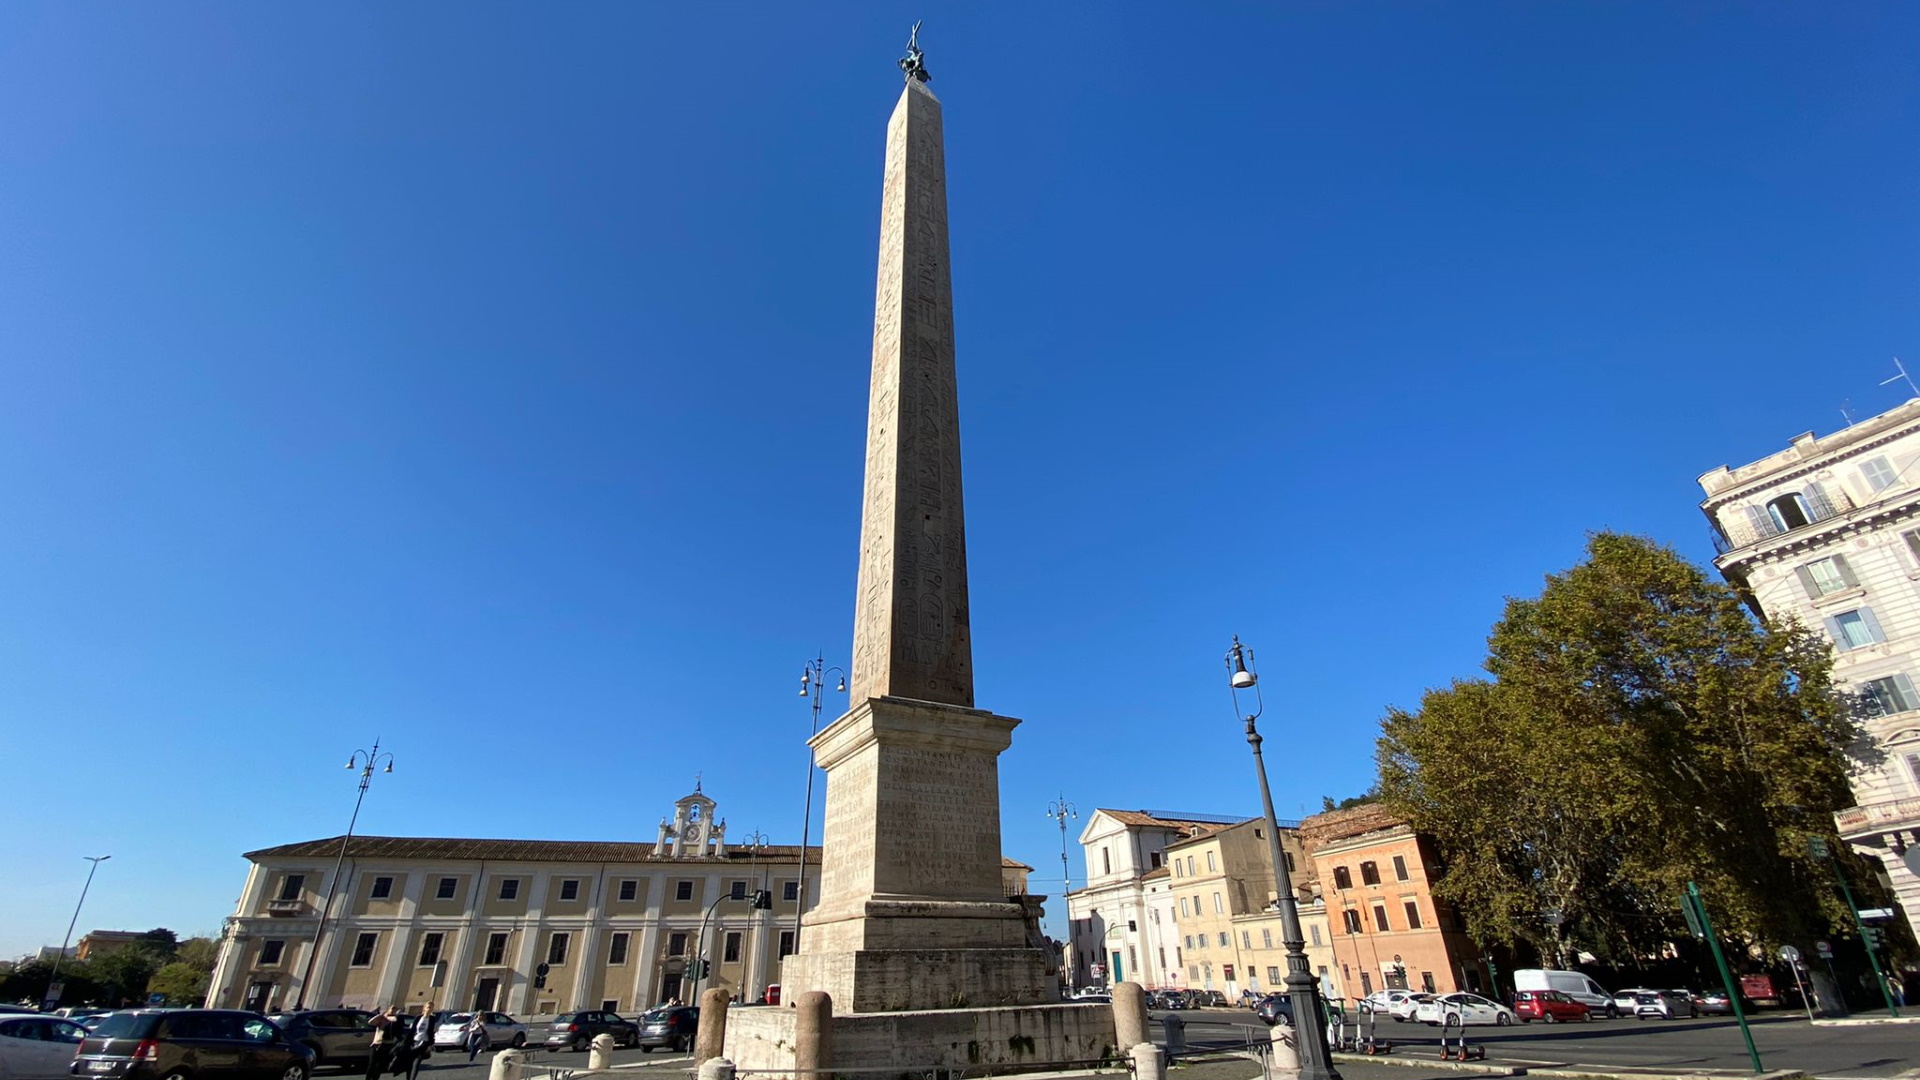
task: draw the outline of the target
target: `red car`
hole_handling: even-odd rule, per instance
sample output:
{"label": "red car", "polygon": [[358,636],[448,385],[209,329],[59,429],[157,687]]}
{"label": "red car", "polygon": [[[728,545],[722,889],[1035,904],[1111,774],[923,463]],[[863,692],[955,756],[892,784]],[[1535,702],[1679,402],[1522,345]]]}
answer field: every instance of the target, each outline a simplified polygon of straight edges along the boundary
{"label": "red car", "polygon": [[1524,1023],[1539,1019],[1549,1023],[1565,1020],[1572,1021],[1590,1021],[1592,1017],[1590,1008],[1560,991],[1519,991],[1514,995],[1513,1011]]}

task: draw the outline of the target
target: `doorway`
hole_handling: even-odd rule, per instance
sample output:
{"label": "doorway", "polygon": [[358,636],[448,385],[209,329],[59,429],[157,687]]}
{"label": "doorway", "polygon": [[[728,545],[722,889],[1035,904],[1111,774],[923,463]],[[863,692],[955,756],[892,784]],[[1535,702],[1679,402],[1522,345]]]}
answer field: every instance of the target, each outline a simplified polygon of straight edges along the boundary
{"label": "doorway", "polygon": [[475,996],[474,1011],[491,1011],[495,1009],[495,1004],[499,989],[500,982],[499,978],[483,978],[479,980]]}
{"label": "doorway", "polygon": [[663,1002],[678,1000],[682,987],[682,974],[669,972],[663,975],[659,1002]]}
{"label": "doorway", "polygon": [[270,981],[258,981],[250,984],[244,1001],[243,1008],[248,1011],[266,1014],[274,983]]}

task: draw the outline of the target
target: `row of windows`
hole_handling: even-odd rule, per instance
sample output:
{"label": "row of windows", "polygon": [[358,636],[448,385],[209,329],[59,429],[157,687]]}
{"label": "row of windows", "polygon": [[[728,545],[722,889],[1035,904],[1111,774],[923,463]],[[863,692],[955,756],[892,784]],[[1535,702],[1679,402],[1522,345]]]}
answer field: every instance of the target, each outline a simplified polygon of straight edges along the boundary
{"label": "row of windows", "polygon": [[[1342,913],[1343,921],[1347,934],[1358,934],[1363,932],[1363,916],[1358,908],[1345,908]],[[1418,904],[1413,900],[1403,901],[1407,930],[1420,930],[1423,925]],[[1388,920],[1387,907],[1381,903],[1376,903],[1371,906],[1376,932],[1389,932],[1393,929]]]}
{"label": "row of windows", "polygon": [[[282,881],[278,899],[289,902],[301,898],[306,875],[289,873]],[[391,876],[375,876],[369,894],[372,899],[391,899],[395,878]],[[446,900],[456,898],[459,882],[458,877],[442,876],[436,882],[435,899]],[[567,878],[559,881],[558,899],[562,902],[577,901],[583,879]],[[505,878],[500,881],[497,897],[503,901],[518,900],[522,878]],[[638,882],[635,878],[617,882],[617,898],[624,903],[637,900]],[[695,882],[691,880],[674,881],[675,901],[689,901],[693,899]],[[730,882],[729,899],[747,899],[749,883],[743,879]],[[794,901],[798,896],[798,881],[785,881],[783,885],[783,900]]]}
{"label": "row of windows", "polygon": [[[357,936],[350,963],[354,967],[371,967],[379,938],[379,932],[362,932]],[[445,936],[441,931],[423,934],[418,966],[431,967],[441,962]],[[566,964],[569,955],[572,932],[556,931],[549,936],[546,963],[557,966]],[[631,933],[614,931],[609,938],[607,964],[617,966],[627,963],[630,950]],[[491,966],[503,964],[510,934],[496,932],[489,935],[482,965]],[[731,930],[722,936],[722,962],[739,962],[743,943],[743,933]],[[283,960],[285,940],[274,939],[263,942],[259,960],[259,966],[276,966]],[[667,956],[680,957],[687,955],[688,934],[676,931],[668,936]],[[783,958],[793,953],[793,931],[781,931],[779,939],[779,956]]]}
{"label": "row of windows", "polygon": [[[1194,856],[1174,859],[1171,865],[1175,877],[1197,876]],[[1218,873],[1215,851],[1209,850],[1206,854],[1207,873]],[[1292,852],[1283,851],[1282,856],[1290,874],[1296,871],[1296,862]],[[1261,836],[1260,830],[1255,830],[1256,838]]]}
{"label": "row of windows", "polygon": [[[1203,950],[1209,947],[1208,936],[1205,932],[1197,935],[1186,935],[1184,939],[1186,948]],[[1306,927],[1309,933],[1312,945],[1319,946],[1323,944],[1319,926],[1315,924],[1311,924]],[[1262,948],[1269,949],[1275,948],[1271,928],[1262,928]],[[1241,944],[1243,948],[1251,950],[1252,946],[1250,931],[1243,929],[1241,933]],[[1230,947],[1230,940],[1227,933],[1222,932],[1217,934],[1218,947],[1224,948]]]}
{"label": "row of windows", "polygon": [[[1368,886],[1377,886],[1383,882],[1377,864],[1372,861],[1364,861],[1359,864],[1362,883]],[[1341,865],[1334,867],[1333,875],[1336,889],[1345,890],[1353,888],[1352,876],[1347,866]],[[1396,881],[1409,881],[1409,870],[1404,856],[1396,855],[1391,859]]]}

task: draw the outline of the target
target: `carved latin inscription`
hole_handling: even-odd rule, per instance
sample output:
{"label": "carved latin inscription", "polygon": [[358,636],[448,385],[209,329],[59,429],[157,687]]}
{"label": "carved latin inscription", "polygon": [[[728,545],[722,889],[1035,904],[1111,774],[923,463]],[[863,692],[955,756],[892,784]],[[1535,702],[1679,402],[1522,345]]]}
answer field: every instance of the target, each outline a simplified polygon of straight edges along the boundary
{"label": "carved latin inscription", "polygon": [[881,783],[875,812],[876,842],[880,852],[878,889],[888,893],[947,897],[997,897],[1000,892],[1000,833],[998,817],[997,755],[991,752],[887,745],[880,750]]}

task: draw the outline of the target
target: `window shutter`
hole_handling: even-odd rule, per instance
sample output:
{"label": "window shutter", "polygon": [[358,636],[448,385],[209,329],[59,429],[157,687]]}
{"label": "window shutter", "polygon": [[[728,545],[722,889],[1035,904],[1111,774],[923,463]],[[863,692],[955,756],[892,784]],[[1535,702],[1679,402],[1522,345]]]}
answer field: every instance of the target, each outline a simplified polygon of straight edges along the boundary
{"label": "window shutter", "polygon": [[1852,570],[1845,556],[1837,554],[1831,557],[1841,579],[1849,588],[1858,586],[1859,582]]}
{"label": "window shutter", "polygon": [[1821,484],[1817,481],[1810,481],[1802,493],[1812,513],[1810,516],[1811,520],[1820,520],[1834,515],[1834,510]]}
{"label": "window shutter", "polygon": [[1909,711],[1920,708],[1920,696],[1916,696],[1915,690],[1909,676],[1903,673],[1898,673],[1893,676],[1893,680],[1898,690],[1900,711]]}
{"label": "window shutter", "polygon": [[1852,648],[1836,617],[1827,617],[1823,620],[1830,638],[1840,652],[1847,651]]}
{"label": "window shutter", "polygon": [[1818,599],[1822,594],[1807,565],[1796,567],[1795,572],[1801,583],[1809,599]]}
{"label": "window shutter", "polygon": [[1858,612],[1869,631],[1873,642],[1878,643],[1885,642],[1887,638],[1871,609],[1867,607],[1861,607]]}
{"label": "window shutter", "polygon": [[1746,505],[1745,509],[1752,534],[1752,539],[1757,540],[1773,535],[1777,530],[1771,517],[1763,506],[1755,505]]}

